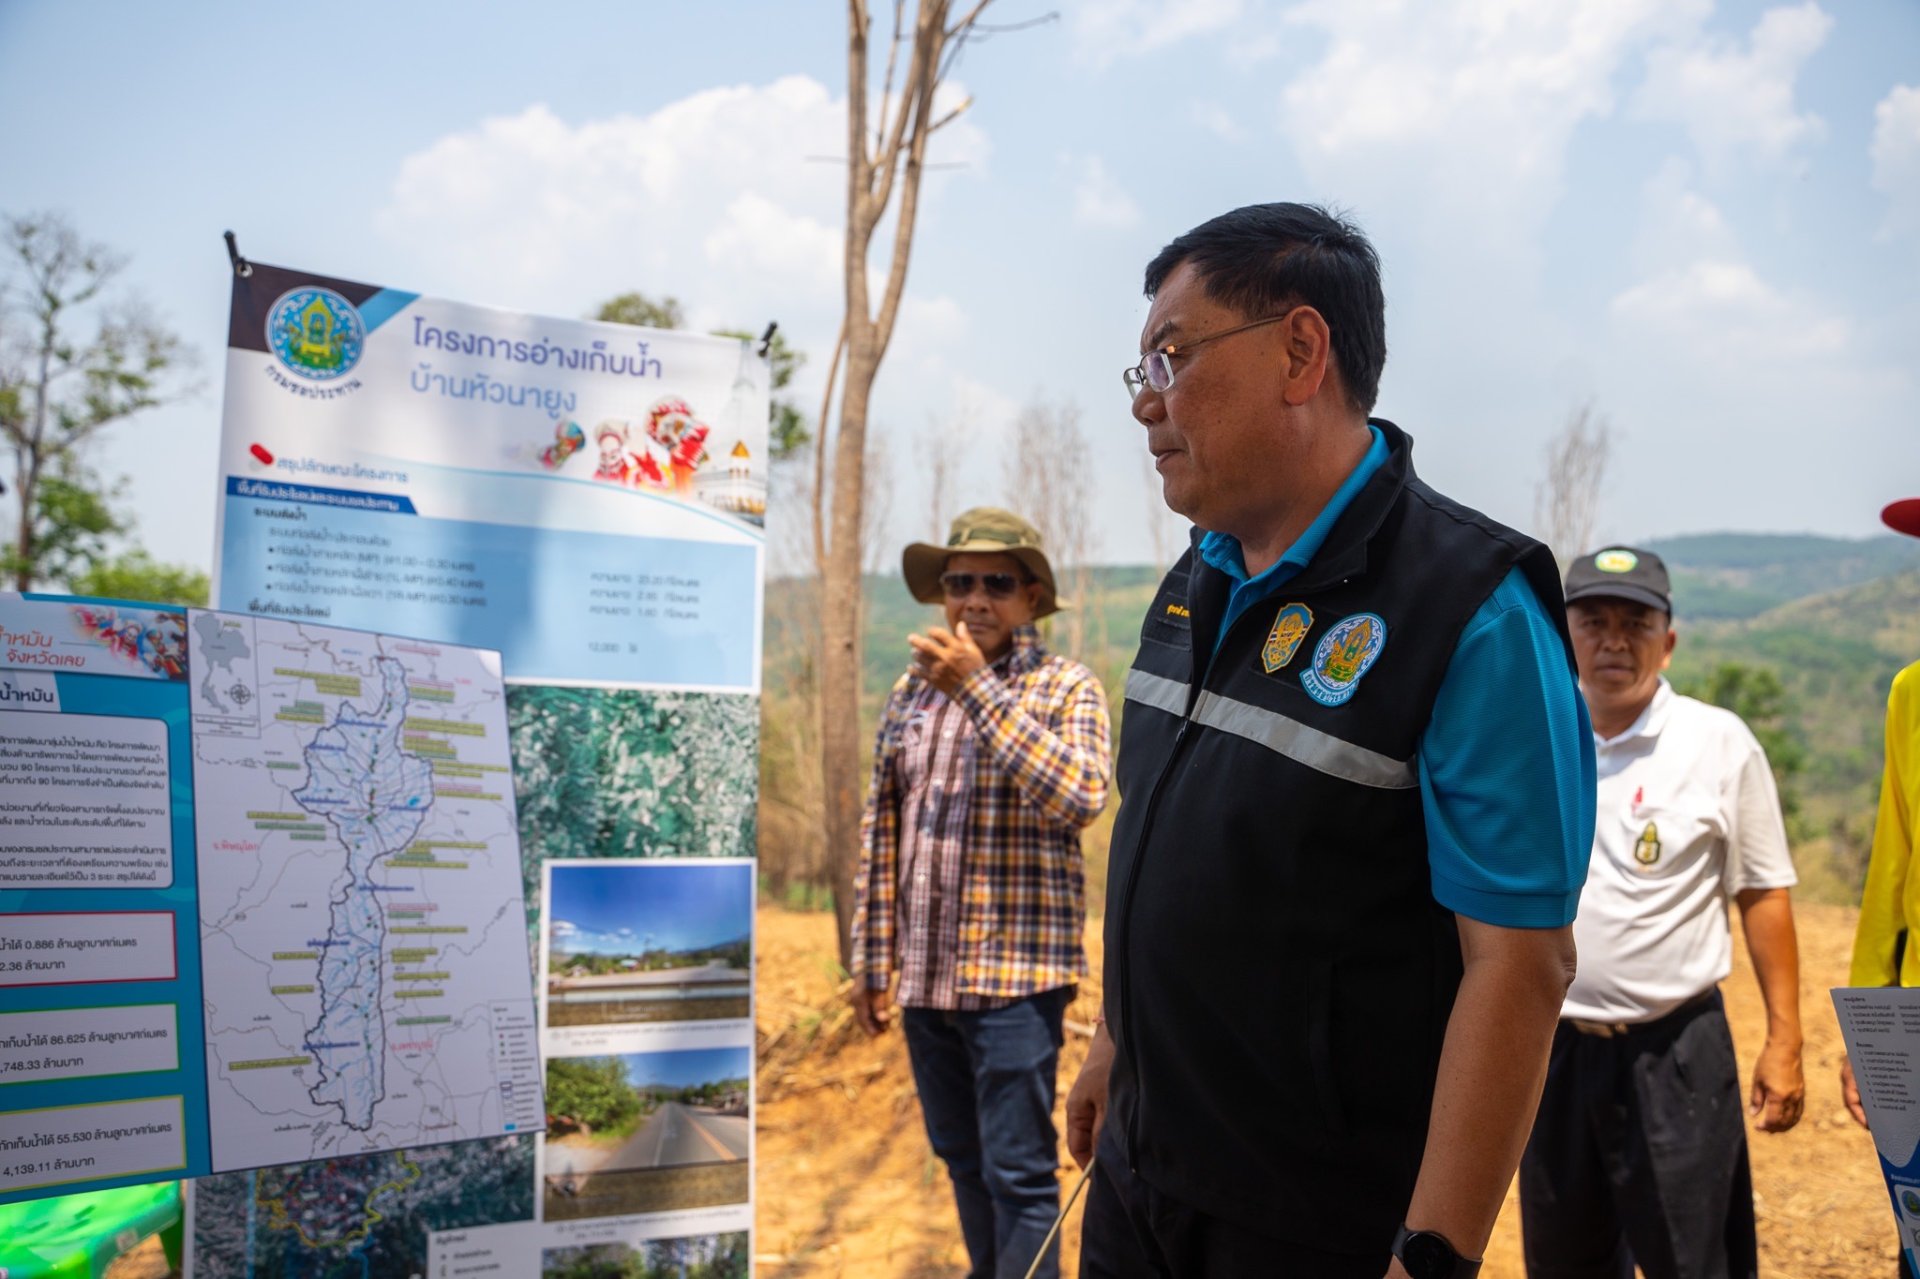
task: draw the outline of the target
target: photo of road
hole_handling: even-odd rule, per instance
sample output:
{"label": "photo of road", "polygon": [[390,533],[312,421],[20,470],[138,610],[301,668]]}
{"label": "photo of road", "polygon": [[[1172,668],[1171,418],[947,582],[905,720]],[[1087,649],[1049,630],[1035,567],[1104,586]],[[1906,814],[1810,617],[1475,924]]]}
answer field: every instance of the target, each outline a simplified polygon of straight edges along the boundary
{"label": "photo of road", "polygon": [[549,1060],[548,1068],[549,1133],[545,1143],[543,1190],[544,1216],[554,1220],[745,1203],[750,1193],[749,1049],[740,1047]]}
{"label": "photo of road", "polygon": [[569,1147],[562,1141],[549,1143],[548,1173],[589,1173],[605,1169],[653,1168],[748,1158],[749,1126],[746,1116],[725,1114],[668,1101],[644,1121],[640,1129],[616,1149],[605,1154]]}

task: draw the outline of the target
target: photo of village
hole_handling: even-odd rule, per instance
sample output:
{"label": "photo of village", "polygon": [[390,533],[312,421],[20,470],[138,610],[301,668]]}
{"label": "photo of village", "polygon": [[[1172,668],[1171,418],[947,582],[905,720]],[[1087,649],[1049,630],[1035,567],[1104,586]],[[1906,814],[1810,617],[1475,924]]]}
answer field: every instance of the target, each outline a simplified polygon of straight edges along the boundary
{"label": "photo of village", "polygon": [[751,1048],[735,1047],[549,1059],[547,1070],[548,1135],[545,1148],[543,1215],[549,1221],[698,1208],[748,1202],[750,1195],[750,1118]]}
{"label": "photo of village", "polygon": [[751,943],[754,897],[753,868],[751,862],[623,861],[549,864],[549,886],[546,1023],[549,1028],[748,1018],[751,1010]]}

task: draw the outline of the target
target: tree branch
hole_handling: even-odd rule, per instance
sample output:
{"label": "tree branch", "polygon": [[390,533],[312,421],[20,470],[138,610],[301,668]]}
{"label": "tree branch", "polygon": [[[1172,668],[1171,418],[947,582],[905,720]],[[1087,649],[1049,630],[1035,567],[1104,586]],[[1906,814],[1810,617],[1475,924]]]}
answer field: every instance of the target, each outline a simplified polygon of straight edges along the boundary
{"label": "tree branch", "polygon": [[844,317],[829,364],[825,390],[822,397],[818,431],[816,437],[812,521],[814,555],[817,574],[824,575],[826,563],[825,511],[826,497],[825,477],[829,411],[847,336],[847,323]]}

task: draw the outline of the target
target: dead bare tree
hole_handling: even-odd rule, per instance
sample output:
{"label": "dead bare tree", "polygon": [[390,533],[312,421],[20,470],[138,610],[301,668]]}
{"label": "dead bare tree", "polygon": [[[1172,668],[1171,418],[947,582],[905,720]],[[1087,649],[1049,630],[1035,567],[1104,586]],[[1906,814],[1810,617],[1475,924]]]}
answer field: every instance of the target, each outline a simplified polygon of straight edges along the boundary
{"label": "dead bare tree", "polygon": [[1152,454],[1143,448],[1138,452],[1144,481],[1145,515],[1154,567],[1164,572],[1178,558],[1184,541],[1179,517],[1166,506],[1163,494],[1163,485]]}
{"label": "dead bare tree", "polygon": [[[876,574],[889,571],[889,562],[897,552],[889,537],[889,527],[892,511],[894,470],[890,436],[876,433],[869,435],[865,461],[866,483],[862,510],[861,557],[862,572]],[[898,566],[896,561],[891,566],[895,572]]]}
{"label": "dead bare tree", "polygon": [[1100,613],[1092,594],[1092,558],[1097,547],[1091,512],[1090,451],[1080,426],[1081,410],[1071,399],[1052,403],[1038,397],[1022,407],[1015,420],[1013,447],[1004,450],[1004,487],[1008,505],[1035,525],[1041,534],[1050,561],[1054,566],[1061,594],[1076,605],[1061,615],[1065,652],[1084,661],[1090,656],[1088,621]]}
{"label": "dead bare tree", "polygon": [[915,442],[915,460],[928,487],[928,518],[929,540],[938,545],[946,540],[950,520],[957,512],[956,493],[966,445],[976,429],[971,405],[963,401],[942,417],[930,416]]}
{"label": "dead bare tree", "polygon": [[[822,520],[821,696],[825,842],[831,862],[841,961],[849,962],[854,879],[860,851],[859,822],[863,782],[860,701],[861,667],[860,601],[869,408],[874,383],[892,337],[908,273],[929,140],[967,108],[967,102],[936,112],[935,95],[970,38],[980,33],[979,18],[992,0],[979,0],[955,18],[953,0],[918,0],[909,14],[905,0],[896,0],[876,119],[870,109],[869,45],[872,23],[868,0],[848,0],[848,200],[844,247],[845,312],[836,356],[844,360],[844,380],[834,449],[831,500]],[[878,310],[870,290],[870,261],[878,232],[893,212],[890,260],[880,282]]]}
{"label": "dead bare tree", "polygon": [[1535,527],[1555,554],[1562,570],[1575,558],[1591,550],[1598,525],[1603,484],[1612,451],[1613,435],[1610,425],[1591,400],[1575,407],[1545,447],[1545,475],[1536,490]]}

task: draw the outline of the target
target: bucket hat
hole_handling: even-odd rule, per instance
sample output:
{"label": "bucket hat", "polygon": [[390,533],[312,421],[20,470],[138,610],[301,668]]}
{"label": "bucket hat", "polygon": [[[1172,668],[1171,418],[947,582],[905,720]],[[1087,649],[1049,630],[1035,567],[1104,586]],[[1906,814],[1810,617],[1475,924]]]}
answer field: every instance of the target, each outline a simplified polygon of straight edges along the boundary
{"label": "bucket hat", "polygon": [[1054,574],[1041,545],[1041,535],[1032,524],[1009,511],[991,507],[976,507],[961,513],[953,520],[945,546],[917,542],[909,544],[902,552],[902,569],[909,591],[918,602],[938,605],[945,599],[940,577],[950,556],[963,553],[1012,555],[1043,587],[1035,614],[1036,621],[1070,605],[1057,597]]}

